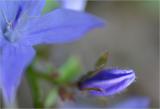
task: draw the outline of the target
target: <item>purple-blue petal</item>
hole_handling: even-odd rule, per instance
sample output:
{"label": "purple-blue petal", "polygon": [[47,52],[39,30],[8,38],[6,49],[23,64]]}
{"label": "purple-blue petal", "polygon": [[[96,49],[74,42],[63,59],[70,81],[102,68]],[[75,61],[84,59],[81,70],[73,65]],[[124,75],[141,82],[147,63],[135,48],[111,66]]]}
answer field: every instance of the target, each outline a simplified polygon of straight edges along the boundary
{"label": "purple-blue petal", "polygon": [[33,48],[29,46],[20,45],[16,45],[6,44],[2,49],[0,64],[1,66],[1,70],[0,74],[1,78],[1,86],[4,99],[7,104],[13,102],[15,99],[16,92],[18,85],[19,87],[20,81],[24,72],[24,70],[28,65],[31,61],[32,60],[35,53]]}
{"label": "purple-blue petal", "polygon": [[94,76],[84,81],[80,84],[80,88],[83,89],[100,89],[100,91],[94,90],[90,90],[89,92],[94,95],[103,96],[107,96],[115,94],[120,92],[127,88],[131,83],[135,81],[135,74],[133,70],[119,69],[107,69],[103,70],[99,72]]}
{"label": "purple-blue petal", "polygon": [[64,9],[57,9],[45,15],[44,16],[33,19],[30,19],[30,21],[26,27],[24,28],[23,35],[24,37],[22,41],[23,41],[23,43],[30,45],[42,44],[47,43],[58,43],[56,44],[70,42],[80,39],[82,36],[86,35],[84,34],[86,33],[94,28],[104,25],[104,22],[99,18],[94,16],[87,13]]}
{"label": "purple-blue petal", "polygon": [[1,63],[2,59],[1,57],[2,51],[3,42],[1,28],[0,31],[0,90],[2,86],[1,84],[2,80],[1,76],[2,77],[1,75],[2,71],[1,65],[2,67]]}
{"label": "purple-blue petal", "polygon": [[127,108],[132,109],[139,108],[144,109],[148,109],[150,104],[150,101],[148,97],[134,96],[135,97],[131,97],[125,100],[114,105],[110,106],[110,108],[111,108],[117,109],[122,108],[120,109],[125,108],[129,109]]}
{"label": "purple-blue petal", "polygon": [[[1,28],[0,29],[0,45],[3,45],[2,44],[2,40],[3,38]],[[1,47],[2,46],[0,46],[0,47]]]}
{"label": "purple-blue petal", "polygon": [[46,0],[23,0],[25,1],[21,2],[21,5],[24,9],[24,13],[30,16],[37,16],[41,15],[41,14],[46,2]]}
{"label": "purple-blue petal", "polygon": [[17,15],[19,16],[17,20],[16,18],[14,22],[13,23],[13,27],[15,23],[17,23],[16,26],[17,31],[19,31],[23,28],[25,24],[27,24],[30,19],[28,18],[38,17],[40,16],[45,5],[46,1],[46,0],[24,0],[25,1],[21,1],[19,4],[21,5],[19,5],[19,9],[18,9],[16,17]]}
{"label": "purple-blue petal", "polygon": [[9,21],[13,21],[14,17],[15,18],[17,11],[19,7],[19,2],[17,1],[5,0],[1,0],[0,3],[0,25],[2,29],[3,27],[3,30],[6,24],[6,20]]}
{"label": "purple-blue petal", "polygon": [[[45,4],[45,0],[19,0],[15,1],[9,0],[1,0],[0,3],[0,24],[1,28],[5,28],[6,23],[9,22],[13,23],[13,27],[14,26],[16,22],[17,23],[19,18],[21,17],[21,20],[25,18],[24,17],[26,18],[26,16],[39,16],[41,13]],[[7,19],[7,22],[6,21]]]}

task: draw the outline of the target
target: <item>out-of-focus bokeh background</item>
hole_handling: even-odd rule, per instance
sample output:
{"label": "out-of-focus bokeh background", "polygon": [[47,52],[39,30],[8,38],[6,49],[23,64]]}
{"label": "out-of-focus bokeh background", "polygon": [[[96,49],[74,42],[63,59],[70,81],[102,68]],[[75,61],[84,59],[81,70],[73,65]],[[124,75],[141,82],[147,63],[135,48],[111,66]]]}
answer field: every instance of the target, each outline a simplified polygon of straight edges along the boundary
{"label": "out-of-focus bokeh background", "polygon": [[[87,7],[87,11],[102,18],[106,20],[107,26],[101,29],[98,29],[89,33],[82,39],[80,41],[68,44],[58,45],[51,45],[47,46],[50,50],[51,54],[49,58],[52,63],[56,66],[60,65],[71,55],[75,55],[79,56],[83,65],[83,72],[87,71],[93,68],[93,65],[100,54],[105,51],[109,51],[109,58],[108,67],[114,67],[112,66],[123,68],[133,68],[136,72],[137,78],[135,83],[129,87],[126,91],[121,94],[106,98],[101,98],[93,99],[94,97],[82,95],[77,95],[79,100],[75,103],[69,102],[64,102],[60,101],[60,107],[69,107],[76,106],[76,103],[80,107],[88,107],[92,106],[97,107],[106,107],[106,102],[109,103],[117,101],[128,96],[133,96],[137,95],[146,96],[150,98],[151,103],[151,107],[155,108],[159,108],[159,76],[158,63],[159,57],[158,53],[159,49],[159,4],[158,0],[142,1],[100,1],[88,1]],[[25,78],[22,83],[18,93],[19,105],[22,107],[31,107],[32,103],[30,92],[27,84]],[[46,85],[42,87],[47,87]]]}

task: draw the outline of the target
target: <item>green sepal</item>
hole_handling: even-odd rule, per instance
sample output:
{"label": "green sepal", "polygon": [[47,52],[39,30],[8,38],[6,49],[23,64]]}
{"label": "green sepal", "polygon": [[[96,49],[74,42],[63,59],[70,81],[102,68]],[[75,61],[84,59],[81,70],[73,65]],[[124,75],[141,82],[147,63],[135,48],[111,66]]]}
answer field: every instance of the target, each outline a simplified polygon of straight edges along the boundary
{"label": "green sepal", "polygon": [[106,65],[108,60],[108,52],[104,52],[99,58],[96,62],[95,65],[95,69],[90,71],[89,71],[79,79],[79,82],[82,82],[92,77],[102,70]]}
{"label": "green sepal", "polygon": [[95,66],[95,70],[99,70],[103,69],[106,65],[108,60],[108,52],[104,52],[99,58],[96,62]]}

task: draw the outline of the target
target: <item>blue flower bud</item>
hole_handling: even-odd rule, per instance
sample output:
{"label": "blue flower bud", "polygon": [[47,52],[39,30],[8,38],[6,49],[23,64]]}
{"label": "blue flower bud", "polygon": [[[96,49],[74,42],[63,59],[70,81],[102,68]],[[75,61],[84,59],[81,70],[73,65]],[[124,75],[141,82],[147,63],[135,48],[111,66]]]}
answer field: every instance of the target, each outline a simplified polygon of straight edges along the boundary
{"label": "blue flower bud", "polygon": [[132,82],[134,82],[136,77],[135,76],[135,72],[133,70],[127,69],[106,69],[102,70],[95,75],[79,83],[79,87],[81,90],[85,90],[89,91],[89,93],[94,95],[101,96],[107,96],[115,94],[120,92],[127,88]]}

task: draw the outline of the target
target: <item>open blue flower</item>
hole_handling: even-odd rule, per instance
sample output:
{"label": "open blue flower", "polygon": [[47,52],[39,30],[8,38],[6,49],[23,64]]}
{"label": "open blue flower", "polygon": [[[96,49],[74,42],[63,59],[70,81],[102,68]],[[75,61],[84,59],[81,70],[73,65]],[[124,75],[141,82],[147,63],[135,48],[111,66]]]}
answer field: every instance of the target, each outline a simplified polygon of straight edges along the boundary
{"label": "open blue flower", "polygon": [[79,83],[79,86],[81,90],[85,90],[90,91],[88,92],[94,95],[101,96],[106,96],[113,95],[122,91],[128,87],[131,83],[135,81],[135,74],[133,70],[129,70],[128,68],[128,70],[124,69],[125,70],[120,69],[116,69],[112,68],[114,69],[105,69],[99,72],[95,75],[89,78],[84,80]]}
{"label": "open blue flower", "polygon": [[15,98],[16,89],[20,83],[24,70],[32,60],[35,54],[35,52],[32,46],[39,44],[48,44],[52,43],[57,44],[63,43],[70,42],[80,39],[82,35],[83,35],[90,30],[96,27],[102,26],[103,22],[98,18],[87,13],[64,9],[57,9],[51,12],[41,16],[41,12],[45,4],[45,0],[18,0],[14,1],[8,0],[1,0],[0,3],[0,87],[2,91],[6,104],[12,102]]}

